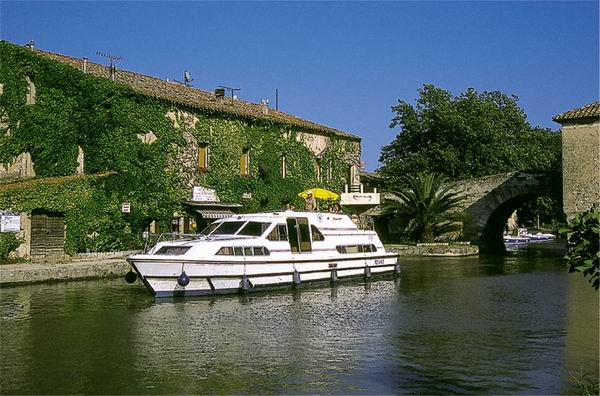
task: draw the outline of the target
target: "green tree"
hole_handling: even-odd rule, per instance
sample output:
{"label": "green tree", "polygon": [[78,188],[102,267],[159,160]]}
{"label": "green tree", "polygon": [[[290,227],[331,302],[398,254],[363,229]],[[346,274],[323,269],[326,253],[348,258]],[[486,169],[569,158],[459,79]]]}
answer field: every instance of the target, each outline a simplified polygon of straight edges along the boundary
{"label": "green tree", "polygon": [[523,170],[559,170],[561,157],[560,135],[547,129],[533,127],[527,122],[525,113],[518,105],[516,96],[510,96],[498,91],[479,93],[471,88],[454,98],[449,92],[431,85],[424,85],[414,106],[408,102],[400,100],[392,109],[395,115],[390,124],[391,128],[400,127],[400,131],[392,143],[382,148],[380,159],[383,165],[380,171],[387,179],[391,187],[397,187],[402,175],[426,171],[446,175],[451,181],[488,175],[503,172]]}
{"label": "green tree", "polygon": [[419,173],[414,176],[406,176],[401,184],[407,186],[393,193],[398,197],[398,201],[389,201],[384,204],[384,212],[398,218],[399,222],[406,224],[405,231],[413,241],[422,242],[432,242],[436,239],[460,228],[458,221],[462,220],[460,213],[457,211],[463,198],[458,193],[451,191],[452,186],[446,177],[439,174]]}
{"label": "green tree", "polygon": [[590,282],[595,289],[598,290],[600,281],[600,211],[597,204],[587,211],[579,214],[572,219],[566,227],[560,230],[561,234],[568,234],[567,253],[566,258],[569,272],[581,272]]}

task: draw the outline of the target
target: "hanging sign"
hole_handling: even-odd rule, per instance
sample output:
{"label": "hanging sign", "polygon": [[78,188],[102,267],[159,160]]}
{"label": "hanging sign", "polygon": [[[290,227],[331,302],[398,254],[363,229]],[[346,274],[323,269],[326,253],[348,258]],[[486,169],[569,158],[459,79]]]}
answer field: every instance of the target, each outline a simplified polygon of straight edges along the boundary
{"label": "hanging sign", "polygon": [[216,193],[216,190],[208,188],[201,186],[194,186],[192,194],[192,201],[215,202],[220,202],[219,198]]}
{"label": "hanging sign", "polygon": [[128,202],[123,202],[121,207],[121,211],[124,213],[130,213],[130,203]]}
{"label": "hanging sign", "polygon": [[20,220],[21,216],[17,213],[9,212],[0,212],[0,232],[7,232],[16,233],[20,232]]}
{"label": "hanging sign", "polygon": [[340,205],[380,205],[380,193],[342,193],[341,196]]}
{"label": "hanging sign", "polygon": [[245,199],[252,199],[252,193],[250,192],[245,192],[242,194],[242,198]]}

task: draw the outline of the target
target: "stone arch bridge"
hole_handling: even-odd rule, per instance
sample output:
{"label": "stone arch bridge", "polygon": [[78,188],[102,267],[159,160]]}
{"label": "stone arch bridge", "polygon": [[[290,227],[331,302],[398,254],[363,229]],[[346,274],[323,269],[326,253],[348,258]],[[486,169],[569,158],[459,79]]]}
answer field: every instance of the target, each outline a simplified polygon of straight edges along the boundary
{"label": "stone arch bridge", "polygon": [[524,203],[536,197],[546,195],[561,199],[562,195],[562,177],[560,173],[542,172],[511,172],[506,173],[459,181],[453,189],[465,195],[463,206],[466,217],[463,226],[463,230],[465,238],[478,245],[481,253],[499,253],[506,252],[502,237],[506,223],[510,215]]}

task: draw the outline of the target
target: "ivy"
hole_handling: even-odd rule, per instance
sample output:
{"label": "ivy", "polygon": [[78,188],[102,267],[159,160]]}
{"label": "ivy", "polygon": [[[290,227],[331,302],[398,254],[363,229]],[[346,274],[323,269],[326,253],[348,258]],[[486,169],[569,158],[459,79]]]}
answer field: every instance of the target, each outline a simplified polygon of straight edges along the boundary
{"label": "ivy", "polygon": [[[67,232],[65,248],[68,253],[90,250],[119,250],[139,247],[140,233],[154,220],[167,226],[174,212],[185,213],[182,202],[191,195],[190,183],[215,188],[222,201],[242,204],[242,212],[281,209],[288,201],[301,205],[297,193],[313,186],[341,191],[352,158],[358,158],[358,143],[335,136],[328,136],[329,142],[320,159],[323,169],[323,182],[317,182],[315,171],[317,164],[315,156],[301,140],[299,131],[292,127],[261,120],[243,119],[223,113],[186,108],[137,93],[129,87],[84,73],[68,65],[42,57],[33,51],[0,41],[0,82],[4,85],[0,98],[0,113],[8,122],[8,128],[0,131],[0,163],[10,163],[21,153],[30,152],[37,177],[48,181],[18,182],[15,188],[0,188],[0,209],[31,213],[37,209],[64,213]],[[210,159],[208,171],[202,172],[194,166],[193,141],[209,143]],[[243,149],[250,149],[250,177],[240,176],[240,155]],[[85,154],[85,174],[94,176],[60,178],[76,173],[79,146]],[[26,106],[27,76],[36,86],[36,104]],[[152,143],[142,142],[136,135],[151,133],[158,138]],[[120,208],[122,201],[131,203],[131,213],[122,215]],[[287,162],[287,175],[283,179],[281,167],[284,154]],[[166,114],[178,114],[175,124]],[[330,181],[326,177],[329,163],[332,167]],[[242,198],[249,191],[252,198]]]}
{"label": "ivy", "polygon": [[14,251],[19,247],[20,243],[15,234],[11,233],[0,233],[0,262],[7,262],[9,258],[10,253]]}
{"label": "ivy", "polygon": [[585,212],[578,214],[568,223],[566,227],[561,229],[560,233],[568,236],[566,261],[570,272],[578,272],[582,273],[584,277],[588,278],[593,287],[598,291],[600,280],[600,211],[597,204]]}

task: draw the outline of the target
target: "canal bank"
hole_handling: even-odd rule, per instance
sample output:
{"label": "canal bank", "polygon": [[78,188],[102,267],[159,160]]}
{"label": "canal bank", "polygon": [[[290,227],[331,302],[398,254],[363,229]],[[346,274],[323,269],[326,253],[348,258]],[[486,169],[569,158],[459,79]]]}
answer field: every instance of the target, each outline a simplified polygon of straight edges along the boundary
{"label": "canal bank", "polygon": [[44,282],[108,278],[122,276],[128,271],[129,265],[125,260],[125,256],[117,257],[100,257],[75,260],[67,262],[53,263],[44,262],[30,263],[4,264],[0,265],[0,285],[4,286],[9,285],[30,284]]}
{"label": "canal bank", "polygon": [[[102,253],[87,255],[81,255],[65,262],[41,262],[6,264],[0,264],[0,285],[11,285],[28,284],[44,282],[107,278],[123,276],[127,273],[130,267],[124,258],[135,252],[120,252],[116,253]],[[454,257],[478,255],[478,247],[471,245],[441,245],[437,244],[427,245],[404,245],[394,244],[385,246],[387,251],[396,253],[400,256]]]}

